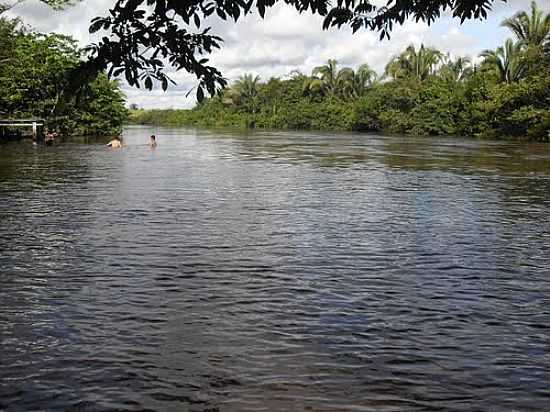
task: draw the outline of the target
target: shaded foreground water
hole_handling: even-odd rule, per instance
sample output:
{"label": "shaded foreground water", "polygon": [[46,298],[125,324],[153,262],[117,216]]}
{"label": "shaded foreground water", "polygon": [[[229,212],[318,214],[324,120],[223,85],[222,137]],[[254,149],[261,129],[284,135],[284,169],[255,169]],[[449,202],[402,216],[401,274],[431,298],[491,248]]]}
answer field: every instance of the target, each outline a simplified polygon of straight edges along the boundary
{"label": "shaded foreground water", "polygon": [[[550,146],[464,140],[268,132],[245,135],[176,129],[127,128],[124,150],[111,151],[99,143],[64,143],[54,148],[12,144],[0,146],[0,410],[319,411],[548,410],[550,395]],[[149,133],[156,132],[160,146],[152,152],[145,144]]]}

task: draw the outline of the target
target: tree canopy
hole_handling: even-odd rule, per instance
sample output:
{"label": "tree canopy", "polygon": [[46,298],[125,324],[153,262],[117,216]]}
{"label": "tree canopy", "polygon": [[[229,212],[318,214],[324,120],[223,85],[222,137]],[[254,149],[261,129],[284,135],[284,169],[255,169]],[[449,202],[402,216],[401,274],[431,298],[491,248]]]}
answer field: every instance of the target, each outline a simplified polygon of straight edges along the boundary
{"label": "tree canopy", "polygon": [[389,37],[394,25],[401,24],[410,18],[432,24],[445,11],[450,11],[453,16],[461,20],[485,18],[494,2],[507,0],[422,0],[410,1],[390,0],[383,6],[377,7],[372,0],[261,0],[116,0],[108,15],[98,17],[92,20],[90,32],[104,31],[106,35],[98,42],[88,48],[93,57],[88,68],[109,69],[109,74],[117,76],[123,74],[130,85],[152,89],[154,81],[159,81],[163,89],[167,88],[170,81],[166,73],[166,64],[178,70],[184,69],[198,78],[197,97],[201,101],[206,92],[213,94],[227,83],[221,72],[216,68],[208,64],[208,55],[220,47],[223,39],[211,33],[212,19],[232,20],[236,22],[245,15],[256,12],[263,18],[267,9],[283,1],[301,13],[308,12],[324,17],[323,28],[349,26],[354,31],[364,28],[379,32],[381,39]]}
{"label": "tree canopy", "polygon": [[110,81],[104,73],[99,73],[78,85],[78,92],[75,93],[73,73],[80,63],[82,55],[75,40],[67,36],[56,34],[44,34],[33,32],[21,25],[19,21],[0,17],[0,116],[11,118],[39,117],[45,119],[48,127],[65,134],[110,134],[118,132],[126,116],[123,96],[116,81]]}
{"label": "tree canopy", "polygon": [[412,77],[420,81],[424,80],[435,73],[438,65],[443,58],[443,54],[439,51],[435,49],[422,46],[417,50],[414,45],[410,45],[405,51],[398,56],[394,57],[387,65],[385,69],[386,75],[395,79]]}

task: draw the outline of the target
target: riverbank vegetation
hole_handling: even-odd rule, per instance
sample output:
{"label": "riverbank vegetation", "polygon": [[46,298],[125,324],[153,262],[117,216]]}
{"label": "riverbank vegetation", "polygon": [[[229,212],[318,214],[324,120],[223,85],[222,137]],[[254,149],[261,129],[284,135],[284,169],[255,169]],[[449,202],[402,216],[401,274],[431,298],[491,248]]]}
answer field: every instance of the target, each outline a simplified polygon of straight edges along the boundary
{"label": "riverbank vegetation", "polygon": [[117,83],[108,79],[104,73],[88,75],[76,70],[84,57],[75,40],[63,35],[37,33],[25,27],[21,21],[2,17],[0,7],[0,118],[45,118],[47,128],[66,134],[113,134],[120,131],[127,114],[124,104],[125,99]]}
{"label": "riverbank vegetation", "polygon": [[475,64],[470,58],[453,56],[429,47],[412,45],[387,63],[383,76],[378,76],[366,63],[355,69],[339,67],[336,60],[329,60],[326,65],[314,68],[310,74],[295,72],[285,79],[272,78],[263,83],[257,75],[245,74],[215,97],[203,100],[193,110],[133,110],[130,116],[131,122],[145,124],[264,128],[373,131],[421,135],[457,135],[498,138],[524,138],[534,140],[548,140],[550,127],[550,17],[532,3],[530,9],[505,20],[502,25],[510,29],[512,36],[496,49],[483,51]]}

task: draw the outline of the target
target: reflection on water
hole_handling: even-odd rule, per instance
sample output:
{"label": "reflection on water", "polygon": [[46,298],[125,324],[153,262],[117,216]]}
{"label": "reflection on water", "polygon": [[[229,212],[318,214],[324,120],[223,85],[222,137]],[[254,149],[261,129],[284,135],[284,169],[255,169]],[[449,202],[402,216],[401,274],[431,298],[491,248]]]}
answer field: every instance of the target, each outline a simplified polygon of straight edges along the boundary
{"label": "reflection on water", "polygon": [[[126,129],[124,150],[110,150],[97,141],[60,143],[56,148],[6,143],[0,153],[0,341],[0,410],[115,410],[210,411],[313,410],[317,411],[480,410],[545,410],[550,400],[550,327],[550,146],[468,140],[269,132],[247,133],[135,128]],[[147,137],[154,132],[160,145],[154,150],[147,148]]]}

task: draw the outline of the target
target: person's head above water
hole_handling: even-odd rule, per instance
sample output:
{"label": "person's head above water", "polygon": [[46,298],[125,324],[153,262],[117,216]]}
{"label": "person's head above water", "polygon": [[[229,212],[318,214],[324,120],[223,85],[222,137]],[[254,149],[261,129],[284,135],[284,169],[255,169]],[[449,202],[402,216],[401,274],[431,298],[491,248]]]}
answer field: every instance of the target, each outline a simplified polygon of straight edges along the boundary
{"label": "person's head above water", "polygon": [[156,140],[156,136],[155,135],[151,135],[150,138],[153,142],[154,141]]}

